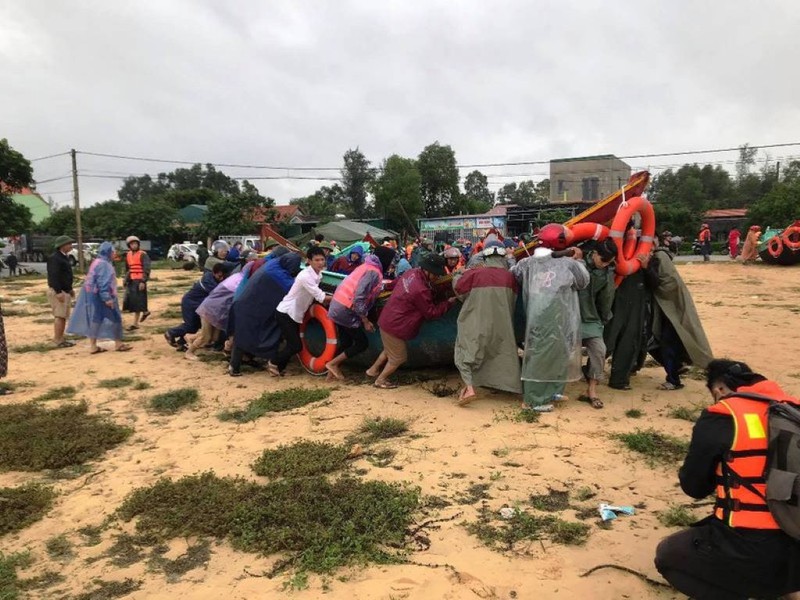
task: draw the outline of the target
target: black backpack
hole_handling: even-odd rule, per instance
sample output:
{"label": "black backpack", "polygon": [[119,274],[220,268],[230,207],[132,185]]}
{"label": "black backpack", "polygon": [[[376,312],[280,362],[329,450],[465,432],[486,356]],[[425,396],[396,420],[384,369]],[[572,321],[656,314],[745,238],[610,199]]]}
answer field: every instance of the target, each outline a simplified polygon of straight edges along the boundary
{"label": "black backpack", "polygon": [[800,541],[800,406],[787,402],[781,402],[763,395],[747,393],[735,393],[725,397],[730,399],[735,397],[761,401],[769,403],[767,418],[767,431],[768,445],[764,479],[766,483],[766,497],[751,484],[745,481],[728,466],[728,471],[739,481],[741,485],[764,500],[770,512],[784,533]]}

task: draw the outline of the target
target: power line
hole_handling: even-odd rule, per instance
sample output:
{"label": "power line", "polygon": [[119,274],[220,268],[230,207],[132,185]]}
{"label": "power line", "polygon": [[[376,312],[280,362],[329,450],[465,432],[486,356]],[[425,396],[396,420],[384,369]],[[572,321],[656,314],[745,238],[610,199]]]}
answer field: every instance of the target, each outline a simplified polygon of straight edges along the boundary
{"label": "power line", "polygon": [[61,152],[63,153],[59,153],[36,158],[28,160],[30,161],[28,162],[34,162],[48,159],[63,156],[69,155],[71,153],[67,152]]}
{"label": "power line", "polygon": [[129,160],[147,162],[171,164],[187,164],[191,165],[198,164],[212,164],[216,167],[240,168],[270,170],[303,171],[339,171],[342,167],[295,167],[275,166],[253,165],[196,161],[159,159],[143,157],[136,157],[84,151],[77,152],[82,155],[110,158]]}
{"label": "power line", "polygon": [[71,177],[71,174],[66,174],[68,175],[61,176],[35,182],[38,184],[42,184],[61,180],[66,179]]}

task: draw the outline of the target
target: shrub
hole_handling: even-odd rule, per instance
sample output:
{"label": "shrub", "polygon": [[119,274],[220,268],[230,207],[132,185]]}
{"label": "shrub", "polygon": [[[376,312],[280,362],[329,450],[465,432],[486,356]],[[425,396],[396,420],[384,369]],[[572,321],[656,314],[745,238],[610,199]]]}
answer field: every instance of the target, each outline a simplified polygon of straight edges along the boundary
{"label": "shrub", "polygon": [[19,487],[11,488],[0,488],[0,536],[23,529],[32,523],[42,518],[51,508],[55,493],[52,488],[33,483],[30,483]]}
{"label": "shrub", "polygon": [[223,411],[218,417],[224,421],[235,421],[241,423],[252,421],[270,412],[279,412],[291,410],[308,404],[326,399],[330,396],[331,389],[326,388],[290,388],[283,390],[265,393],[260,397],[250,402],[247,408],[243,410]]}
{"label": "shrub", "polygon": [[252,466],[256,474],[270,478],[285,477],[304,477],[327,474],[344,468],[346,458],[349,452],[346,446],[320,442],[307,441],[303,440],[290,445],[283,445],[275,449],[265,450],[261,456]]}
{"label": "shrub", "polygon": [[77,393],[77,389],[73,386],[60,386],[62,387],[51,388],[45,393],[35,398],[34,401],[38,402],[65,399],[71,399]]}
{"label": "shrub", "polygon": [[150,408],[156,412],[164,414],[175,414],[184,406],[191,405],[197,403],[199,399],[199,394],[196,388],[183,388],[159,394],[151,398],[150,403]]}
{"label": "shrub", "polygon": [[615,434],[611,436],[621,441],[631,450],[642,454],[653,461],[667,463],[680,460],[685,456],[689,446],[688,442],[663,434],[652,429],[642,431],[637,429],[634,433]]}

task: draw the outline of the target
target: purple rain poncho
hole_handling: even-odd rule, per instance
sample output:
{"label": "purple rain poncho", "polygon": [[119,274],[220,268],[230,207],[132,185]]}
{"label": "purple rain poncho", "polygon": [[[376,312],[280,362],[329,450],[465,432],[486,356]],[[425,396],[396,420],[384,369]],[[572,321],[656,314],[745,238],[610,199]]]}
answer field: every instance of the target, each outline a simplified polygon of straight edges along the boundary
{"label": "purple rain poncho", "polygon": [[214,327],[223,331],[227,331],[229,314],[234,298],[234,293],[238,285],[243,278],[243,274],[239,272],[228,277],[219,284],[200,305],[196,310],[197,315],[208,322]]}

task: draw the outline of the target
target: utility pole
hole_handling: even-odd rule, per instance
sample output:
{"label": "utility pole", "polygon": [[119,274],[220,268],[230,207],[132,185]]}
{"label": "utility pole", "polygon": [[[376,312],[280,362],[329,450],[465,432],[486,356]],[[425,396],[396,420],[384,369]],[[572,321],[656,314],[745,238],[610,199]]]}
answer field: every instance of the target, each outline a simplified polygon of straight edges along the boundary
{"label": "utility pole", "polygon": [[78,177],[76,157],[76,153],[75,149],[71,149],[72,173],[73,183],[74,205],[77,237],[78,255],[79,268],[81,272],[85,272],[85,264],[82,239],[82,232],[79,194]]}
{"label": "utility pole", "polygon": [[776,166],[776,182],[780,180],[780,161],[777,161]]}

